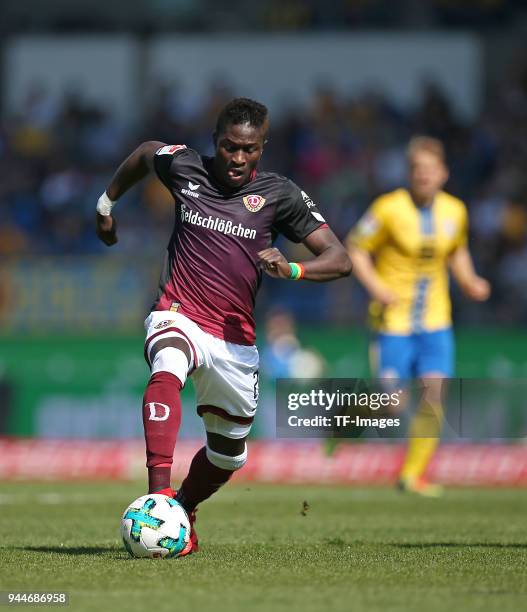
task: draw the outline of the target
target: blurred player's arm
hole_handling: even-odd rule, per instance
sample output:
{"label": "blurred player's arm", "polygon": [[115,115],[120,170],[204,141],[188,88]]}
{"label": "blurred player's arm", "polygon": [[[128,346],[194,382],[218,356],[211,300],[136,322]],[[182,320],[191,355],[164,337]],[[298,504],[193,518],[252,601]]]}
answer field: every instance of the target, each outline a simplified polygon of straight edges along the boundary
{"label": "blurred player's arm", "polygon": [[349,233],[345,241],[346,247],[353,266],[355,276],[368,292],[371,298],[385,307],[397,301],[397,296],[386,284],[375,269],[373,257],[386,241],[389,235],[388,227],[390,218],[390,200],[384,197],[380,197],[373,202],[369,208]]}
{"label": "blurred player's arm", "polygon": [[127,191],[153,170],[153,160],[156,151],[166,143],[156,141],[148,141],[141,144],[119,167],[115,173],[108,187],[99,200],[96,216],[96,232],[99,239],[109,246],[117,243],[116,226],[115,219],[111,213],[113,204]]}
{"label": "blurred player's arm", "polygon": [[[333,232],[326,226],[314,230],[302,240],[303,244],[315,255],[315,259],[300,263],[304,270],[303,278],[307,280],[322,282],[336,279],[347,276],[351,273],[352,266],[345,249]],[[265,272],[272,277],[286,279],[291,278],[291,270],[289,262],[277,248],[272,247],[259,252],[258,256]]]}
{"label": "blurred player's arm", "polygon": [[351,237],[348,237],[347,243],[348,253],[353,266],[354,274],[367,291],[371,298],[379,302],[385,306],[392,304],[397,300],[395,293],[388,287],[385,284],[375,269],[372,256],[369,252],[355,245]]}
{"label": "blurred player's arm", "polygon": [[491,289],[489,282],[476,273],[470,253],[466,245],[462,245],[457,248],[450,257],[449,262],[449,266],[453,277],[458,284],[465,296],[476,301],[485,301],[489,297]]}
{"label": "blurred player's arm", "polygon": [[468,247],[468,230],[469,222],[466,208],[463,204],[459,209],[459,217],[458,230],[454,240],[454,246],[449,258],[448,262],[451,273],[464,295],[470,299],[477,301],[485,301],[489,297],[491,289],[489,282],[477,275],[473,263]]}

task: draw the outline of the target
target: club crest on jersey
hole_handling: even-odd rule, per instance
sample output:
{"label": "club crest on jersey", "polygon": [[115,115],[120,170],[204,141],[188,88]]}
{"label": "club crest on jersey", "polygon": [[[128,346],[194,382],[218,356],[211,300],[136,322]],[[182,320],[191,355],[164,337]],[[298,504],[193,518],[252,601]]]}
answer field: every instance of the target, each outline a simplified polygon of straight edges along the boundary
{"label": "club crest on jersey", "polygon": [[251,212],[258,212],[265,205],[266,199],[259,195],[248,195],[243,197],[243,201],[246,208]]}
{"label": "club crest on jersey", "polygon": [[378,230],[379,226],[379,222],[370,214],[365,214],[359,222],[357,228],[357,233],[362,236],[370,236],[374,234]]}
{"label": "club crest on jersey", "polygon": [[163,321],[154,326],[154,329],[164,329],[176,321],[170,320],[166,320],[164,321]]}

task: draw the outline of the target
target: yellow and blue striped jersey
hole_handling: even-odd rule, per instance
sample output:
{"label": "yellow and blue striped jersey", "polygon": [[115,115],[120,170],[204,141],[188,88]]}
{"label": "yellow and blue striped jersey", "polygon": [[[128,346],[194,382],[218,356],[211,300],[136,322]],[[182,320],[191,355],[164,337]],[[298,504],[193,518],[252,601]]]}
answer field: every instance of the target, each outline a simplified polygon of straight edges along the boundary
{"label": "yellow and blue striped jersey", "polygon": [[374,300],[370,305],[370,316],[372,327],[381,332],[396,334],[406,334],[443,329],[451,326],[451,307],[449,295],[448,258],[459,246],[465,245],[467,240],[468,218],[464,202],[442,191],[438,193],[430,206],[421,208],[416,205],[407,190],[401,188],[377,198],[348,236],[351,243],[373,255],[375,268],[384,282],[398,297],[395,303],[384,307]]}

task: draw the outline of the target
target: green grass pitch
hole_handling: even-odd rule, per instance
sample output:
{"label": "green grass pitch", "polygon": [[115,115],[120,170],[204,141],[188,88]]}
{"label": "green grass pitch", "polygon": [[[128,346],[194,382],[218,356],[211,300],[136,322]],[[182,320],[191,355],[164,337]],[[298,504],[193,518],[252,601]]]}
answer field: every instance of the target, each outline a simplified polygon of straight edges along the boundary
{"label": "green grass pitch", "polygon": [[[435,500],[404,496],[388,488],[239,485],[227,486],[199,509],[197,525],[202,552],[184,559],[131,559],[121,545],[118,530],[120,515],[129,502],[144,493],[141,483],[9,484],[0,485],[1,538],[0,547],[0,590],[66,590],[70,595],[70,610],[149,610],[286,611],[425,611],[524,610],[527,599],[527,490],[450,490],[443,499]],[[302,514],[304,500],[310,507]]]}

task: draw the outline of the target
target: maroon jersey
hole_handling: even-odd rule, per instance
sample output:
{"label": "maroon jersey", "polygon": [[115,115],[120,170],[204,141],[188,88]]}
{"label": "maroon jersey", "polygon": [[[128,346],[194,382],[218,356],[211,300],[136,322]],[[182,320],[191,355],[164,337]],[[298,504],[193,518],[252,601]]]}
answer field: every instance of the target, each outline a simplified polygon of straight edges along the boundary
{"label": "maroon jersey", "polygon": [[213,158],[204,157],[183,145],[163,146],[155,154],[154,165],[159,178],[174,196],[176,207],[175,226],[168,246],[157,297],[152,310],[172,310],[182,313],[201,327],[206,332],[230,342],[249,345],[255,342],[253,311],[257,291],[261,282],[262,272],[258,264],[257,253],[270,246],[279,233],[296,242],[300,242],[311,232],[325,224],[313,201],[290,180],[274,173],[265,172],[257,173],[250,182],[235,191],[219,184],[212,173]]}

